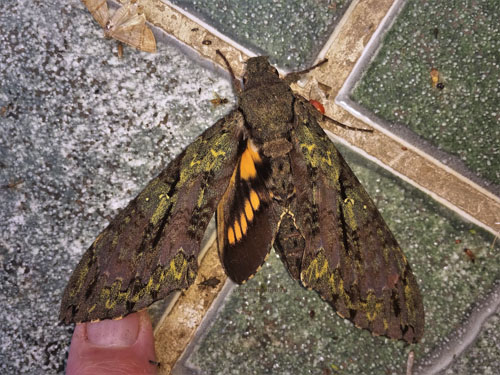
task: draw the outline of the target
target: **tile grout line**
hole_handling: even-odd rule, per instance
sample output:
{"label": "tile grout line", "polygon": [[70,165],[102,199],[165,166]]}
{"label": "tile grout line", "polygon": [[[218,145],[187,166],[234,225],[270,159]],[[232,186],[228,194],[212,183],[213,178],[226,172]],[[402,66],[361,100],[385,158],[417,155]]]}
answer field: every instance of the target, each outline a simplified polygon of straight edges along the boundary
{"label": "tile grout line", "polygon": [[436,374],[452,365],[456,358],[462,356],[475,341],[482,331],[484,325],[492,315],[500,311],[500,283],[497,283],[486,297],[476,304],[467,319],[461,323],[458,327],[447,336],[447,340],[444,344],[428,354],[420,361],[421,365],[417,367],[416,375],[432,375]]}

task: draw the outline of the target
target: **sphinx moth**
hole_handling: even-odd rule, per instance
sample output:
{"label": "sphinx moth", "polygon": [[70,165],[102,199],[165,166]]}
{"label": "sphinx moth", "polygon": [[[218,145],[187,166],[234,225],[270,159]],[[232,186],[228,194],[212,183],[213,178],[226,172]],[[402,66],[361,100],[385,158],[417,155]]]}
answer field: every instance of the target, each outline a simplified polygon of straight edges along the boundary
{"label": "sphinx moth", "polygon": [[243,89],[232,75],[238,98],[238,107],[204,132],[178,156],[129,203],[97,238],[83,256],[72,275],[64,293],[59,318],[67,323],[117,318],[141,310],[175,290],[187,288],[195,279],[200,242],[212,216],[216,215],[219,256],[225,272],[235,283],[243,283],[256,273],[274,245],[291,277],[306,287],[314,290],[342,316],[373,333],[413,343],[423,337],[424,325],[423,302],[416,280],[401,249],[369,196],[318,123],[319,114],[309,102],[291,91],[288,78],[282,79],[264,56],[248,59]]}
{"label": "sphinx moth", "polygon": [[142,11],[141,7],[136,4],[136,0],[128,0],[111,15],[108,9],[107,0],[81,0],[88,9],[94,18],[100,25],[103,29],[106,37],[112,38],[143,51],[148,52],[156,52],[156,41],[153,32],[146,24],[146,19]]}

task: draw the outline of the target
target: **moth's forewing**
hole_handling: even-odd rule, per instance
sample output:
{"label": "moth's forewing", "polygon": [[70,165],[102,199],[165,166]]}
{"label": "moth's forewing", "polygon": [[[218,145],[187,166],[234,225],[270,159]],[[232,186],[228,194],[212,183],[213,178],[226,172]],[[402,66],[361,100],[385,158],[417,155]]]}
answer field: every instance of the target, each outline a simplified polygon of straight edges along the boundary
{"label": "moth's forewing", "polygon": [[156,52],[156,41],[152,30],[147,26],[145,16],[140,11],[138,5],[131,1],[124,4],[114,12],[110,18],[108,7],[105,0],[82,0],[82,1],[96,20],[104,30],[107,37],[113,38],[140,50],[147,52]]}
{"label": "moth's forewing", "polygon": [[265,184],[269,171],[269,166],[266,160],[258,154],[251,142],[244,142],[244,147],[233,173],[229,186],[218,205],[217,214],[218,246],[220,259],[226,274],[235,282],[242,283],[255,274],[259,268],[264,262],[270,250],[277,226],[277,222],[273,219],[272,214],[271,198]]}
{"label": "moth's forewing", "polygon": [[105,32],[107,36],[114,38],[122,42],[146,52],[156,52],[156,41],[152,31],[146,24],[146,19],[144,14],[139,12],[139,7],[134,3],[129,2],[117,9],[109,21],[105,28]]}
{"label": "moth's forewing", "polygon": [[[292,136],[294,149],[290,154],[294,183],[299,202],[295,215],[297,227],[305,237],[305,243],[300,275],[301,280],[304,285],[315,290],[344,317],[352,321],[356,326],[367,329],[377,335],[384,335],[412,343],[422,339],[424,328],[424,315],[422,298],[413,273],[397,242],[370,198],[337,150],[311,114],[312,108],[305,100],[298,99],[295,104],[295,119],[301,126],[296,126]],[[309,179],[304,180],[305,173]]]}
{"label": "moth's forewing", "polygon": [[[280,256],[287,270],[294,279],[300,280],[300,274],[307,237],[312,230],[318,223],[314,221],[317,217],[317,212],[311,212],[314,208],[308,196],[309,190],[295,188],[293,200],[290,201],[289,208],[289,212],[284,214],[280,220],[279,229],[276,235],[274,245],[275,249]],[[291,179],[293,179],[292,183],[302,185],[310,183],[310,176],[306,167],[301,170],[292,162],[300,157],[297,155],[296,151],[292,149],[289,154],[290,162],[290,169],[292,173]],[[305,227],[305,231],[301,230]]]}
{"label": "moth's forewing", "polygon": [[191,144],[154,179],[145,188],[110,224],[97,238],[76,267],[65,290],[60,312],[60,319],[67,323],[91,321],[120,317],[145,308],[155,301],[165,297],[174,290],[187,288],[194,280],[197,269],[197,258],[202,237],[220,199],[226,190],[238,159],[238,145],[241,141],[244,126],[243,117],[236,111],[219,121],[206,131]]}
{"label": "moth's forewing", "polygon": [[107,26],[106,24],[106,29],[112,29],[128,25],[129,27],[136,25],[141,21],[135,18],[138,14],[139,9],[137,5],[131,1],[128,1],[118,8],[109,19]]}
{"label": "moth's forewing", "polygon": [[82,1],[96,21],[98,22],[100,26],[104,28],[108,22],[109,18],[109,12],[106,0],[82,0]]}
{"label": "moth's forewing", "polygon": [[152,31],[149,27],[144,24],[138,32],[140,35],[139,43],[137,48],[143,51],[152,53],[156,52],[156,41],[154,35]]}
{"label": "moth's forewing", "polygon": [[156,42],[152,30],[146,25],[145,21],[146,21],[145,17],[142,13],[141,15],[136,15],[127,24],[118,26],[110,29],[106,32],[107,36],[111,37],[131,46],[146,52],[156,52]]}

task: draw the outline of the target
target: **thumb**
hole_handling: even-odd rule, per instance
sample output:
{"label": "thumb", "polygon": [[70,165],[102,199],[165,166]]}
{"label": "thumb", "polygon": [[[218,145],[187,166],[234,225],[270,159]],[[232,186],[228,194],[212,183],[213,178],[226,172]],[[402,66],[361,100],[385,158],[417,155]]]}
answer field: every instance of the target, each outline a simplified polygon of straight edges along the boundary
{"label": "thumb", "polygon": [[146,310],[129,315],[121,320],[106,320],[95,323],[89,323],[77,324],[72,338],[67,365],[67,374],[91,374],[95,375],[126,374],[156,374],[153,330]]}

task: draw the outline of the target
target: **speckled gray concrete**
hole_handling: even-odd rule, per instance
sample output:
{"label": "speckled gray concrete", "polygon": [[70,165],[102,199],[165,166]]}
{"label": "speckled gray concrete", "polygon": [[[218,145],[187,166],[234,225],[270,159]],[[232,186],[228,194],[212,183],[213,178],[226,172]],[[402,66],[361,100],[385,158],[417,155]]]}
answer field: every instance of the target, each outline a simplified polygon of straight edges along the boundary
{"label": "speckled gray concrete", "polygon": [[234,1],[228,0],[172,0],[171,2],[190,11],[222,33],[259,55],[268,55],[272,63],[289,70],[300,70],[310,66],[329,37],[335,26],[351,2],[350,0],[305,0],[297,1],[275,0]]}
{"label": "speckled gray concrete", "polygon": [[[0,301],[1,307],[0,374],[48,374],[62,371],[73,327],[58,325],[58,312],[62,290],[81,255],[112,216],[197,135],[230,108],[231,104],[214,109],[210,102],[215,92],[224,97],[233,98],[228,81],[201,67],[171,46],[159,44],[157,54],[147,54],[125,47],[123,60],[116,57],[116,43],[103,38],[103,33],[79,0],[61,1],[49,0],[34,4],[30,1],[0,2],[0,108],[6,108],[0,114],[0,221],[2,229],[0,236]],[[23,183],[10,187],[5,186],[20,179]]]}
{"label": "speckled gray concrete", "polygon": [[[500,191],[500,31],[498,21],[500,17],[500,3],[496,0],[480,0],[472,2],[464,1],[447,2],[425,1],[415,2],[409,1],[384,39],[383,46],[353,93],[353,99],[385,120],[406,126],[414,133],[434,146],[437,158],[468,176],[467,170],[471,171],[485,181],[476,180],[498,195]],[[432,86],[430,73],[432,68],[439,70],[439,81],[445,87],[441,89]],[[401,136],[407,138],[403,128]],[[398,132],[397,126],[390,131]]]}
{"label": "speckled gray concrete", "polygon": [[[426,332],[422,344],[408,346],[401,342],[372,336],[369,332],[357,329],[349,322],[338,317],[331,308],[314,293],[301,288],[288,275],[278,258],[272,255],[261,271],[246,284],[237,288],[227,301],[222,311],[189,362],[200,368],[207,374],[236,374],[245,373],[268,374],[317,374],[322,372],[332,374],[404,374],[408,351],[415,350],[417,363],[438,347],[448,341],[448,335],[466,319],[476,301],[488,294],[496,280],[500,279],[500,245],[490,249],[493,237],[463,220],[454,213],[434,202],[431,198],[372,163],[343,147],[339,147],[347,161],[375,201],[406,254],[420,284],[426,312]],[[476,260],[473,264],[463,252],[464,246],[475,250]],[[231,364],[245,363],[245,372],[240,367],[227,366]],[[498,341],[498,333],[490,333]]]}

